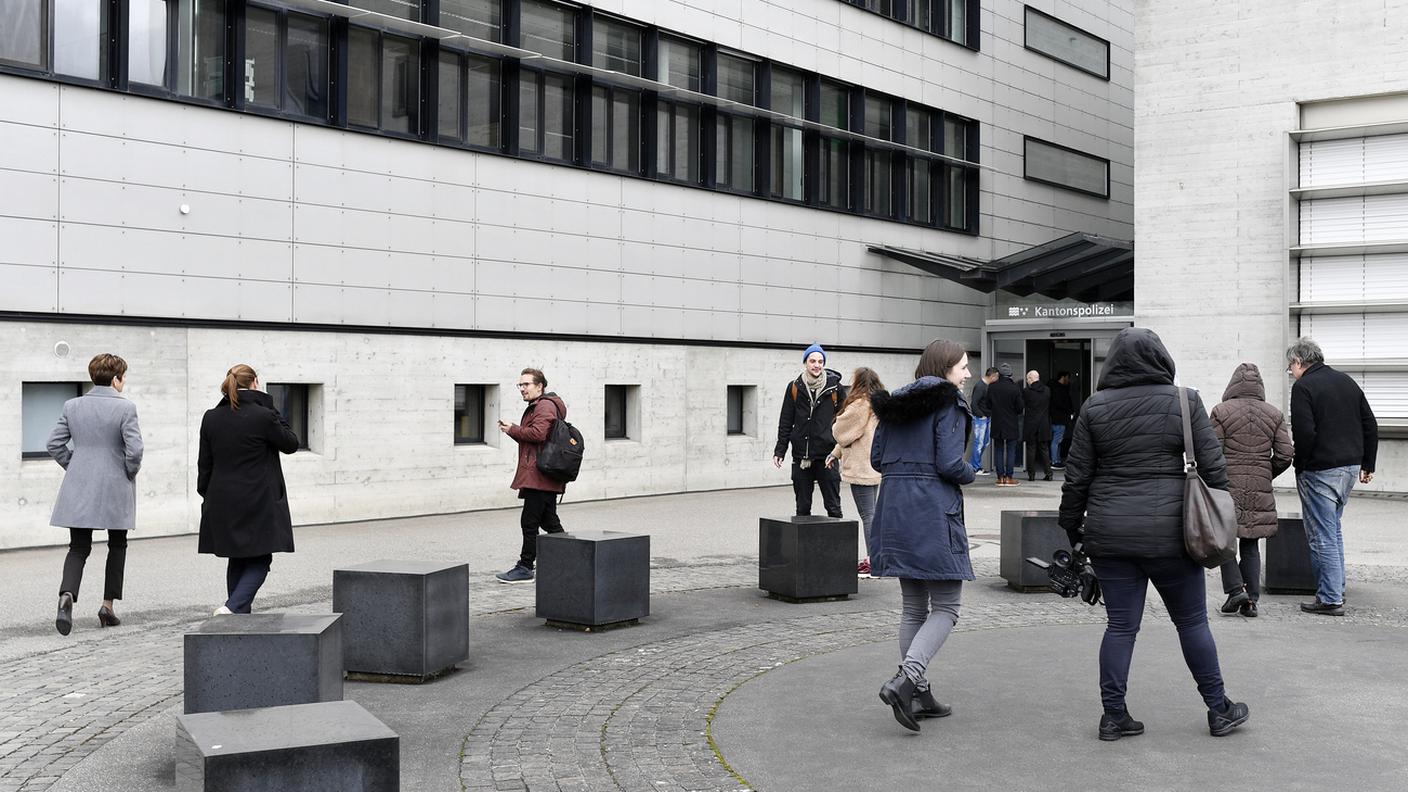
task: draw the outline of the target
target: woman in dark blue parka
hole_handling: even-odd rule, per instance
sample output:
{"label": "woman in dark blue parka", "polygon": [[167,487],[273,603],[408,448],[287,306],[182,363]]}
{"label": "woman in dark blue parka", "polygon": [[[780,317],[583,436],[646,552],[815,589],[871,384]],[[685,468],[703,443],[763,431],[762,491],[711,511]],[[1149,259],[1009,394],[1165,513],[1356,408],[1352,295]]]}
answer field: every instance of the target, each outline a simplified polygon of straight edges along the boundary
{"label": "woman in dark blue parka", "polygon": [[967,352],[956,342],[935,339],[925,350],[915,371],[916,381],[891,393],[882,392],[872,395],[872,407],[879,419],[872,449],[872,465],[882,476],[873,523],[872,575],[901,578],[900,671],[881,687],[880,698],[892,708],[896,720],[910,730],[919,731],[918,718],[949,716],[951,708],[935,701],[925,671],[958,620],[962,580],[973,580],[960,486],[974,481],[974,472],[963,456],[973,418],[960,388],[969,376]]}

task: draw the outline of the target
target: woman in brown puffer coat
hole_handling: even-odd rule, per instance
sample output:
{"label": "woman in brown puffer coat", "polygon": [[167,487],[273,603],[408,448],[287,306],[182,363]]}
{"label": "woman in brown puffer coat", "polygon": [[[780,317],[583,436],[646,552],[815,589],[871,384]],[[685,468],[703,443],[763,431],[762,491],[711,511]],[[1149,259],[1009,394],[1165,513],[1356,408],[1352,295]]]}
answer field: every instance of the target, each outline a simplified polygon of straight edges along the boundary
{"label": "woman in brown puffer coat", "polygon": [[1237,508],[1240,561],[1230,560],[1220,568],[1227,598],[1220,611],[1226,615],[1257,616],[1261,572],[1259,540],[1273,536],[1277,529],[1277,515],[1272,480],[1291,465],[1294,449],[1282,412],[1265,401],[1265,389],[1257,365],[1243,362],[1236,369],[1218,405],[1211,412],[1211,421],[1224,450],[1230,490]]}

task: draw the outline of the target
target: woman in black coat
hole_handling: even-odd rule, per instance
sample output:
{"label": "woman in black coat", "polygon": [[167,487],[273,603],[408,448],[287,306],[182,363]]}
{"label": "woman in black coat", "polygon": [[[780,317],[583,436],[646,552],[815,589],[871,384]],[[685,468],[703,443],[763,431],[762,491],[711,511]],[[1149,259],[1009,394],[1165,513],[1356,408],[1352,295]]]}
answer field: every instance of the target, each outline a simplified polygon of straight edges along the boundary
{"label": "woman in black coat", "polygon": [[250,613],[252,601],[268,575],[274,552],[294,552],[291,518],[278,453],[291,454],[298,450],[299,440],[273,406],[272,398],[260,391],[256,372],[242,363],[228,370],[222,389],[222,401],[205,413],[200,430],[197,489],[203,499],[198,551],[227,558],[227,600],[215,613]]}
{"label": "woman in black coat", "polygon": [[[1248,719],[1248,706],[1226,698],[1216,648],[1207,620],[1205,570],[1185,553],[1183,537],[1184,445],[1179,388],[1174,385],[1175,363],[1157,335],[1145,328],[1125,328],[1112,343],[1095,394],[1086,401],[1077,420],[1067,465],[1059,518],[1080,560],[1088,552],[1105,599],[1108,621],[1099,656],[1103,714],[1098,731],[1102,741],[1143,733],[1143,724],[1130,717],[1125,700],[1130,663],[1145,604],[1148,584],[1152,581],[1178,631],[1183,654],[1207,709],[1210,734],[1223,737]],[[1228,480],[1220,442],[1196,392],[1188,392],[1198,474],[1209,487],[1227,490]]]}

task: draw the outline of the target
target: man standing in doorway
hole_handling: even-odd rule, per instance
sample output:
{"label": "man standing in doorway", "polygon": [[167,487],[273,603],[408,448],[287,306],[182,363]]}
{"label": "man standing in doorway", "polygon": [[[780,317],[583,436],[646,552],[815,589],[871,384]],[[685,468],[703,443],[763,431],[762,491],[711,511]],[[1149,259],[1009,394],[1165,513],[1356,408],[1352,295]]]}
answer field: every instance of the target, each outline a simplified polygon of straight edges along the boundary
{"label": "man standing in doorway", "polygon": [[990,366],[974,385],[970,403],[973,416],[972,449],[970,464],[976,475],[991,475],[991,471],[982,469],[981,463],[984,451],[990,440],[990,416],[987,400],[987,387],[998,378],[998,369]]}
{"label": "man standing in doorway", "polygon": [[1294,444],[1294,467],[1312,565],[1318,582],[1315,601],[1301,604],[1302,612],[1339,616],[1344,614],[1345,567],[1341,518],[1356,479],[1365,485],[1373,480],[1377,449],[1377,422],[1362,390],[1352,378],[1325,365],[1320,345],[1306,336],[1293,343],[1286,352],[1287,370],[1295,379],[1291,393],[1291,422]]}
{"label": "man standing in doorway", "polygon": [[1001,486],[1019,486],[1012,474],[1020,441],[1019,419],[1023,411],[1022,389],[1015,383],[1010,364],[1003,363],[998,366],[998,378],[988,386],[987,398],[990,417],[994,464],[998,478],[996,485]]}
{"label": "man standing in doorway", "polygon": [[794,488],[797,516],[811,515],[814,484],[820,488],[826,515],[838,518],[842,517],[840,494],[840,473],[838,468],[827,469],[825,458],[836,445],[832,428],[835,416],[846,395],[838,372],[826,369],[826,351],[818,344],[813,344],[804,351],[804,369],[801,375],[789,385],[783,399],[773,460],[775,467],[781,468],[790,443],[793,460],[791,475]]}
{"label": "man standing in doorway", "polygon": [[547,533],[563,532],[563,528],[556,510],[558,495],[565,493],[565,483],[547,477],[537,469],[538,452],[547,438],[555,418],[565,420],[567,413],[565,402],[553,392],[545,392],[547,383],[544,373],[539,369],[527,368],[521,372],[517,385],[522,399],[528,403],[519,425],[499,420],[499,430],[518,443],[518,463],[510,488],[517,490],[523,502],[521,517],[522,543],[520,558],[512,568],[495,576],[502,583],[533,581],[537,551],[537,537],[539,529]]}
{"label": "man standing in doorway", "polygon": [[1074,406],[1070,386],[1070,372],[1061,371],[1056,374],[1051,390],[1049,410],[1052,431],[1050,447],[1051,468],[1059,469],[1064,468],[1063,442],[1074,416]]}
{"label": "man standing in doorway", "polygon": [[1029,481],[1034,481],[1038,471],[1042,472],[1044,481],[1052,481],[1052,473],[1048,451],[1051,443],[1052,427],[1048,411],[1050,406],[1051,396],[1044,383],[1040,381],[1038,371],[1032,370],[1026,374],[1026,386],[1023,391],[1024,419],[1023,433],[1027,449],[1026,466]]}

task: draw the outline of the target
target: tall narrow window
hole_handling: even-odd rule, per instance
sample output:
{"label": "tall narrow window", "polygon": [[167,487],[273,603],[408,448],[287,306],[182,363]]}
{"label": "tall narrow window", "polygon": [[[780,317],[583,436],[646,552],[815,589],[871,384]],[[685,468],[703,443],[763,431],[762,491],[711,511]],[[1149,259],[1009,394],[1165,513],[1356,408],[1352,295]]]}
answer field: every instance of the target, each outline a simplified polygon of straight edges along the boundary
{"label": "tall narrow window", "polygon": [[34,69],[48,69],[48,0],[6,0],[0,3],[0,63]]}
{"label": "tall narrow window", "polygon": [[309,449],[309,418],[310,386],[306,384],[268,384],[266,390],[274,404],[275,409],[298,437],[300,449]]}
{"label": "tall narrow window", "polygon": [[[877,150],[868,146],[865,155],[865,212],[886,218],[892,215],[893,167],[894,154],[888,150]],[[888,141],[894,139],[893,102],[886,98],[868,94],[865,98],[865,134],[870,137]]]}
{"label": "tall narrow window", "polygon": [[661,102],[657,111],[657,174],[663,178],[695,184],[700,182],[700,112],[698,106]]}
{"label": "tall narrow window", "polygon": [[[53,69],[55,73],[91,80],[107,79],[106,57],[109,26],[108,12],[109,4],[104,0],[55,0],[53,7]],[[4,32],[12,23],[7,20],[7,12],[0,9],[0,61],[4,61],[5,39],[8,34]],[[16,10],[21,10],[28,4],[19,0],[9,0]]]}
{"label": "tall narrow window", "polygon": [[[718,186],[742,192],[752,192],[754,188],[755,132],[751,117],[733,116],[722,112],[717,116],[715,132],[715,181]],[[716,94],[721,98],[749,105],[756,104],[756,62],[740,57],[722,53],[716,57],[717,69]]]}
{"label": "tall narrow window", "polygon": [[640,95],[638,91],[597,86],[593,86],[592,117],[592,163],[616,170],[634,173],[639,171],[640,145]]}
{"label": "tall narrow window", "polygon": [[[933,193],[935,161],[915,154],[908,159],[906,182],[908,217],[911,221],[928,225],[934,223]],[[905,121],[906,131],[905,143],[910,147],[934,152],[938,147],[934,139],[934,111],[911,104],[906,107]]]}
{"label": "tall narrow window", "polygon": [[542,0],[521,0],[521,47],[548,57],[570,62],[575,62],[575,34],[576,14],[574,9]]}
{"label": "tall narrow window", "polygon": [[465,91],[463,83],[464,69],[462,56],[452,51],[442,50],[439,56],[437,88],[437,124],[438,138],[443,141],[461,141],[463,137],[461,115],[462,101]]}
{"label": "tall narrow window", "polygon": [[968,16],[970,0],[947,0],[947,38],[957,43],[966,45],[968,41]]}
{"label": "tall narrow window", "polygon": [[[847,210],[851,207],[849,165],[849,149],[847,141],[842,138],[830,137],[823,135],[820,140],[819,165],[819,201],[822,206]],[[822,79],[819,93],[820,103],[817,120],[822,124],[844,130],[849,128],[850,109],[849,87]]]}
{"label": "tall narrow window", "polygon": [[499,61],[473,56],[468,56],[466,80],[467,86],[466,108],[467,112],[467,142],[472,145],[498,149],[501,144],[501,99],[502,91]]}
{"label": "tall narrow window", "polygon": [[502,40],[502,9],[500,0],[440,0],[440,26],[451,29],[472,37],[498,42]]}
{"label": "tall narrow window", "polygon": [[[225,94],[226,37],[225,33],[226,5],[225,0],[180,0],[179,10],[176,90],[180,95],[216,101],[223,101]],[[326,87],[323,88],[323,113],[307,113],[326,118]],[[323,86],[327,85],[326,56],[323,60]]]}
{"label": "tall narrow window", "polygon": [[527,154],[537,154],[549,159],[568,162],[574,161],[573,150],[575,116],[573,107],[574,95],[572,79],[564,75],[523,70],[520,74],[519,139],[520,151]]}
{"label": "tall narrow window", "polygon": [[328,116],[329,72],[329,32],[327,20],[290,12],[287,17],[284,75],[283,108],[287,113],[325,120]]}
{"label": "tall narrow window", "polygon": [[129,0],[128,29],[128,78],[130,82],[163,87],[167,85],[167,26],[168,14],[166,0]]}
{"label": "tall narrow window", "polygon": [[348,79],[348,120],[351,124],[375,128],[406,135],[418,135],[420,131],[420,45],[418,41],[375,32],[361,28],[354,28],[349,32]]}
{"label": "tall narrow window", "polygon": [[349,32],[347,103],[348,122],[354,125],[374,128],[379,125],[378,64],[379,36],[375,31],[353,27]]}
{"label": "tall narrow window", "polygon": [[277,14],[272,10],[251,6],[245,12],[245,47],[243,97],[247,104],[277,109],[279,102],[279,27]]}
{"label": "tall narrow window", "polygon": [[627,429],[628,386],[620,385],[605,385],[605,407],[604,436],[608,439],[623,439],[628,437]]}
{"label": "tall narrow window", "polygon": [[[802,200],[804,196],[804,168],[803,133],[800,128],[774,122],[771,132],[771,188],[773,196],[793,200]],[[770,84],[770,110],[800,119],[805,118],[805,79],[802,73],[774,66],[772,70]]]}

